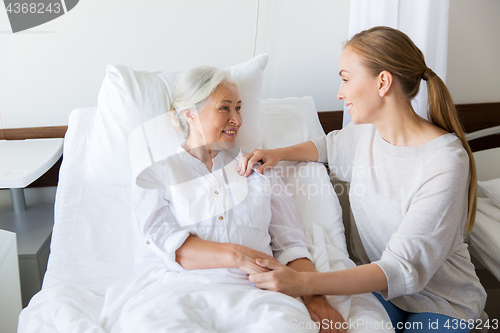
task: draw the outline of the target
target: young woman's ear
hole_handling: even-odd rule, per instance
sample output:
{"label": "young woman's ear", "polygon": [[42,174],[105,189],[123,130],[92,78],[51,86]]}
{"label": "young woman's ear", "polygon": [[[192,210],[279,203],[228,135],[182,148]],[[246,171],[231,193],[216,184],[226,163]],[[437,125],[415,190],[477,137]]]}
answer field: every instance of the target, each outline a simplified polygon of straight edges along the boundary
{"label": "young woman's ear", "polygon": [[387,71],[383,71],[379,74],[378,79],[378,88],[380,97],[384,97],[387,94],[391,87],[393,83],[393,77],[391,73]]}

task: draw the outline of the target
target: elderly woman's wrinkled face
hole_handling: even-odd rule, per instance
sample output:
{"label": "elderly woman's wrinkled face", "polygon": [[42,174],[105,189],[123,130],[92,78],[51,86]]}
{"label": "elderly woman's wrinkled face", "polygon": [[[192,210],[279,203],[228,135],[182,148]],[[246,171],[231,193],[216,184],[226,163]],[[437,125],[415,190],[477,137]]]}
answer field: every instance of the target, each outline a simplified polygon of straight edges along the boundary
{"label": "elderly woman's wrinkled face", "polygon": [[221,83],[218,87],[209,97],[199,115],[199,123],[206,143],[223,142],[234,144],[240,127],[242,123],[240,113],[241,105],[241,101],[237,87],[231,84],[225,83]]}

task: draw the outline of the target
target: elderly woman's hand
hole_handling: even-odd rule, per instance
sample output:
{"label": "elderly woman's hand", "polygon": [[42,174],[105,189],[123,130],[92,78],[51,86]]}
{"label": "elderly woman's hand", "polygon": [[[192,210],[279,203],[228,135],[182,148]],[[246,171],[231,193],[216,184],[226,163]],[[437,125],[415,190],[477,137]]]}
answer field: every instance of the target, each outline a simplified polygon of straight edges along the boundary
{"label": "elderly woman's hand", "polygon": [[313,321],[319,324],[320,329],[320,333],[345,333],[347,325],[344,319],[341,314],[328,303],[326,296],[322,295],[312,295],[303,297],[304,302]]}
{"label": "elderly woman's hand", "polygon": [[245,246],[236,244],[232,244],[233,251],[232,254],[232,261],[234,262],[234,266],[247,274],[252,274],[261,273],[269,271],[267,268],[260,266],[256,263],[256,260],[263,260],[270,261],[274,263],[279,263],[275,258],[267,254],[253,249]]}
{"label": "elderly woman's hand", "polygon": [[249,176],[253,167],[256,162],[262,161],[263,163],[258,169],[257,171],[262,174],[266,169],[273,167],[281,160],[281,157],[278,149],[271,149],[265,150],[255,149],[250,153],[243,155],[239,162],[237,171],[242,175]]}

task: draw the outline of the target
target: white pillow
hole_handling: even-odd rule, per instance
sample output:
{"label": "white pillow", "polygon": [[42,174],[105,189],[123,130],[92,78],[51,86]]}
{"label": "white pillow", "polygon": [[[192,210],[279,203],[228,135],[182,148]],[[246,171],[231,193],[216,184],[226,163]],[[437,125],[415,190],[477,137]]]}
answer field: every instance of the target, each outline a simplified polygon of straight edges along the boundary
{"label": "white pillow", "polygon": [[[98,110],[95,118],[89,151],[86,174],[87,179],[95,182],[119,185],[130,185],[132,180],[132,169],[130,165],[128,149],[128,138],[130,133],[140,125],[149,120],[167,112],[170,108],[175,82],[181,72],[153,72],[135,71],[130,67],[109,65],[98,99]],[[245,153],[260,146],[260,117],[259,106],[263,80],[263,72],[267,64],[267,54],[262,54],[246,62],[226,68],[233,79],[237,80],[240,86],[240,94],[242,101],[242,115],[243,123],[238,134],[237,143]],[[164,122],[167,137],[171,140],[180,143],[183,139],[181,134],[177,132],[171,127],[170,122]]]}
{"label": "white pillow", "polygon": [[282,99],[266,99],[261,101],[261,107],[262,145],[264,149],[270,149],[288,146],[296,144],[325,135],[324,131],[320,123],[313,99],[310,95],[301,98],[293,97]]}
{"label": "white pillow", "polygon": [[133,180],[136,181],[140,173],[156,162],[176,153],[177,148],[184,140],[183,136],[172,128],[169,113],[163,113],[142,124],[131,132],[128,139],[128,144],[131,168],[133,175]]}
{"label": "white pillow", "polygon": [[500,207],[500,178],[496,178],[498,179],[494,179],[486,181],[478,181],[478,186],[481,187],[491,201],[498,207]]}
{"label": "white pillow", "polygon": [[[326,257],[317,247],[311,246],[310,250],[319,271],[343,269],[354,266],[348,257],[342,218],[342,210],[337,196],[333,188],[325,166],[320,163],[312,162],[302,162],[280,161],[275,169],[293,195],[298,216],[310,244],[329,249]],[[302,98],[268,99],[261,101],[262,146],[266,149],[277,148],[296,144],[325,135],[317,114],[313,99],[310,95]]]}

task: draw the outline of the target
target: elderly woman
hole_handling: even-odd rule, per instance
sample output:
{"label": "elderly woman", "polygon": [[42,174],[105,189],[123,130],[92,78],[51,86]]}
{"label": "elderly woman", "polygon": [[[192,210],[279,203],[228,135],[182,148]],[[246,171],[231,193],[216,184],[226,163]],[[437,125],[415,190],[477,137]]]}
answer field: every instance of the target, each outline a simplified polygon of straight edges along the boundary
{"label": "elderly woman", "polygon": [[[268,271],[255,263],[257,259],[275,260],[297,271],[315,271],[307,246],[307,242],[293,205],[293,200],[272,168],[263,174],[253,173],[247,178],[239,176],[236,171],[240,153],[235,149],[235,141],[242,123],[240,98],[237,83],[230,79],[225,71],[209,67],[200,67],[187,72],[178,79],[171,116],[174,126],[185,134],[187,139],[178,148],[177,153],[156,163],[140,175],[133,189],[133,204],[139,228],[138,265],[139,276],[114,290],[121,296],[110,297],[103,318],[104,327],[112,331],[134,331],[135,323],[143,322],[142,331],[167,330],[229,331],[252,332],[260,330],[277,332],[318,331],[318,325],[311,322],[343,322],[341,315],[329,305],[324,296],[308,296],[303,298],[305,305],[295,299],[283,294],[258,289],[248,279],[248,274]],[[148,307],[162,312],[162,322],[145,320],[140,315],[147,312],[143,300],[153,298]],[[210,315],[215,317],[209,324],[204,318],[211,307],[215,312]],[[331,325],[320,328],[329,333]],[[206,303],[216,302],[222,309]]]}

